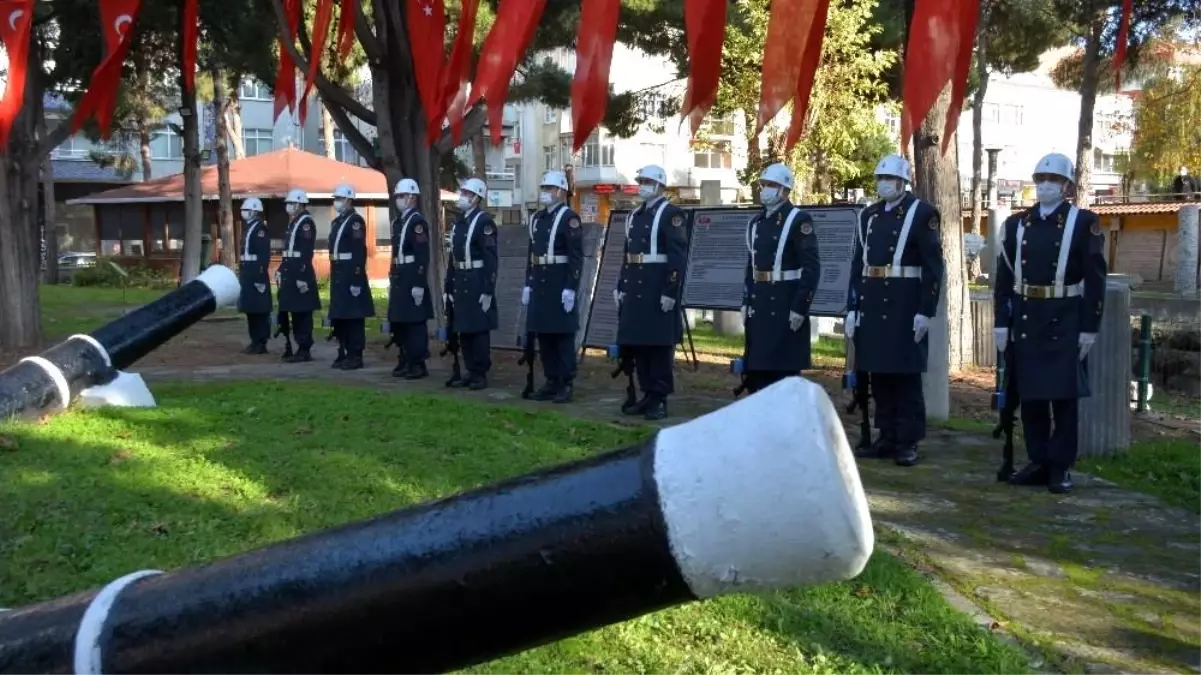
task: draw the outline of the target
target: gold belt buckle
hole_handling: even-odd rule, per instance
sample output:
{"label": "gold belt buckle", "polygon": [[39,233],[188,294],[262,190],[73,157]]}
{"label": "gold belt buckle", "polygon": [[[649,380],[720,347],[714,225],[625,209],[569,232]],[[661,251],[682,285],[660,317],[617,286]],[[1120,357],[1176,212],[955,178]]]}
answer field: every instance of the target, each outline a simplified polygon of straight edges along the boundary
{"label": "gold belt buckle", "polygon": [[627,262],[634,264],[642,264],[642,254],[634,254],[627,254]]}
{"label": "gold belt buckle", "polygon": [[1053,289],[1053,287],[1043,286],[1028,286],[1026,295],[1029,297],[1039,299],[1047,299],[1051,297]]}
{"label": "gold belt buckle", "polygon": [[869,278],[883,278],[887,277],[887,268],[879,266],[869,266],[867,269]]}
{"label": "gold belt buckle", "polygon": [[771,272],[765,271],[755,271],[754,276],[754,280],[757,282],[772,282],[772,277]]}

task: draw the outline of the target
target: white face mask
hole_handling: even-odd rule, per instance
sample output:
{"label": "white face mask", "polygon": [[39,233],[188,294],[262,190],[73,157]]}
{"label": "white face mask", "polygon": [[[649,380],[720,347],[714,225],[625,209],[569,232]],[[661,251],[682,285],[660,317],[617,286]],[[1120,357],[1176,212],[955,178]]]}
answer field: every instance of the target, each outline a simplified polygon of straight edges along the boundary
{"label": "white face mask", "polygon": [[244,210],[240,213],[244,222],[248,222],[255,217],[255,212],[248,210]]}
{"label": "white face mask", "polygon": [[775,204],[780,200],[781,194],[781,189],[774,187],[762,187],[760,191],[760,201],[763,206],[771,206]]}
{"label": "white face mask", "polygon": [[1039,202],[1044,205],[1051,205],[1061,200],[1063,196],[1063,186],[1055,182],[1047,181],[1037,183],[1036,188],[1036,195]]}
{"label": "white face mask", "polygon": [[639,184],[638,193],[640,199],[645,202],[653,198],[657,192],[656,186],[647,184]]}
{"label": "white face mask", "polygon": [[286,212],[290,215],[294,215],[298,211],[299,205],[294,203],[287,203],[285,206]]}
{"label": "white face mask", "polygon": [[345,212],[346,207],[346,201],[343,199],[335,199],[333,202],[334,209],[339,213]]}
{"label": "white face mask", "polygon": [[465,196],[460,196],[456,203],[458,208],[463,211],[466,211],[470,209],[472,200]]}
{"label": "white face mask", "polygon": [[893,180],[877,180],[877,193],[883,201],[890,202],[896,200],[902,193],[897,181]]}
{"label": "white face mask", "polygon": [[539,201],[541,205],[548,206],[555,202],[553,195],[547,191],[541,191],[539,197]]}

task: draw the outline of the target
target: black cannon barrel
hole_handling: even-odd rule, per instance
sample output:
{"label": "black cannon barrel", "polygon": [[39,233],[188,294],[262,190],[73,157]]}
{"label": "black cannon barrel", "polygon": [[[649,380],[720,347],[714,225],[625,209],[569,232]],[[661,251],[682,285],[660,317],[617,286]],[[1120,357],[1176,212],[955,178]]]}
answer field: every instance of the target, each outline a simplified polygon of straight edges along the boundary
{"label": "black cannon barrel", "polygon": [[110,586],[0,614],[0,672],[313,672],[330,673],[439,672],[464,667],[688,601],[729,593],[827,582],[855,577],[865,565],[875,543],[870,518],[854,460],[835,410],[822,387],[795,376],[708,415],[658,432],[642,444],[196,567],[136,579],[122,590]]}
{"label": "black cannon barrel", "polygon": [[0,373],[0,420],[6,420],[24,411],[39,411],[52,406],[65,407],[84,389],[111,381],[117,371],[129,366],[220,307],[235,304],[240,287],[237,275],[226,266],[212,265],[190,282],[152,302],[87,334],[74,335],[36,356],[26,358]]}

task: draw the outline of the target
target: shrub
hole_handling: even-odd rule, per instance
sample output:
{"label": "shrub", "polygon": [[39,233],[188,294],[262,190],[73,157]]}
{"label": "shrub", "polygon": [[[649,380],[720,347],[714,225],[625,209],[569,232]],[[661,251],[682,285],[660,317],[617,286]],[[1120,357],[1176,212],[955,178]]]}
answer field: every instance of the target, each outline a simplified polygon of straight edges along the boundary
{"label": "shrub", "polygon": [[98,258],[95,266],[76,270],[72,277],[72,285],[83,287],[108,287],[117,288],[121,286],[162,290],[173,289],[177,284],[177,277],[173,269],[155,267],[143,262],[133,262],[117,263],[128,273],[129,277],[124,277],[111,265],[109,258]]}

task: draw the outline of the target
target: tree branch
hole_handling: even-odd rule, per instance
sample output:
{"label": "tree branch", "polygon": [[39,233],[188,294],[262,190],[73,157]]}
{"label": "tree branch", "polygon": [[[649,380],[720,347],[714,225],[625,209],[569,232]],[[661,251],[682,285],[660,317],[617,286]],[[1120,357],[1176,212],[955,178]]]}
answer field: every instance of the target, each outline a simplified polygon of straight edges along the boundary
{"label": "tree branch", "polygon": [[384,48],[381,39],[372,32],[363,9],[362,3],[356,3],[355,24],[355,32],[369,60],[379,63],[385,59]]}
{"label": "tree branch", "polygon": [[[486,109],[484,103],[477,103],[464,117],[460,137],[468,139],[482,130],[486,122]],[[447,127],[433,147],[439,154],[444,154],[454,149],[454,145],[450,127]]]}
{"label": "tree branch", "polygon": [[335,124],[350,144],[362,158],[367,159],[371,168],[382,171],[383,167],[370,140],[357,128],[344,110],[335,105],[328,105],[322,91],[317,92]]}
{"label": "tree branch", "polygon": [[[315,83],[323,101],[329,104],[335,104],[369,124],[374,125],[378,122],[375,112],[360,103],[341,87],[329,81],[318,69],[316,74]],[[270,0],[276,17],[277,33],[281,42],[301,72],[307,72],[309,59],[300,53],[287,34],[287,18],[281,0]],[[298,26],[297,36],[305,52],[311,54],[311,46],[302,21]]]}

